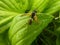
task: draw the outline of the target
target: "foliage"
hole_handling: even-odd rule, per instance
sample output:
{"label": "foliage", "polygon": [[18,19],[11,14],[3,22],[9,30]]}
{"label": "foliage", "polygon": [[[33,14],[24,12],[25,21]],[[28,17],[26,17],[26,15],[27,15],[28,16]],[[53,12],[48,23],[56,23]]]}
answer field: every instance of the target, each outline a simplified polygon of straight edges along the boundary
{"label": "foliage", "polygon": [[[0,0],[0,45],[60,45],[60,0],[36,0],[38,1],[34,0]],[[32,20],[32,22],[33,23],[29,24],[31,22],[29,22],[31,18],[31,16],[34,11],[35,9],[37,11],[35,19],[37,18],[37,20]]]}

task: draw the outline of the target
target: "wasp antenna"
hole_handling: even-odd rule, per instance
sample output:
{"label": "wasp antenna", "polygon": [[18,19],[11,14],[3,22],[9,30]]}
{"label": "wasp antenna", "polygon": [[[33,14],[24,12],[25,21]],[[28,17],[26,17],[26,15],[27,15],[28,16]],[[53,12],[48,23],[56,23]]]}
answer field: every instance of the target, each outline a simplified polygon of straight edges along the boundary
{"label": "wasp antenna", "polygon": [[32,11],[36,13],[37,13],[37,10]]}

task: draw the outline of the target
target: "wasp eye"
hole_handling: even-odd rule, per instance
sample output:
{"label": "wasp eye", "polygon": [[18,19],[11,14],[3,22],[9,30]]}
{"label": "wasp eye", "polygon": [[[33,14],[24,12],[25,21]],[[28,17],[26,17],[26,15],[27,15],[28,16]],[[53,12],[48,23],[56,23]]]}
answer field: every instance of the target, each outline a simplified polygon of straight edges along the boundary
{"label": "wasp eye", "polygon": [[33,11],[31,18],[34,18],[35,14]]}

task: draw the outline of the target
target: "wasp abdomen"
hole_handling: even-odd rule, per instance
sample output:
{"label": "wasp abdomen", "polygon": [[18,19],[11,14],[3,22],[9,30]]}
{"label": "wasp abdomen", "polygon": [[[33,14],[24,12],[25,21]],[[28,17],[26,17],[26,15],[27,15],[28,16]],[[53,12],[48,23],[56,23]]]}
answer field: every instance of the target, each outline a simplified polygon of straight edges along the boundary
{"label": "wasp abdomen", "polygon": [[29,21],[30,26],[31,25],[33,20],[32,17]]}

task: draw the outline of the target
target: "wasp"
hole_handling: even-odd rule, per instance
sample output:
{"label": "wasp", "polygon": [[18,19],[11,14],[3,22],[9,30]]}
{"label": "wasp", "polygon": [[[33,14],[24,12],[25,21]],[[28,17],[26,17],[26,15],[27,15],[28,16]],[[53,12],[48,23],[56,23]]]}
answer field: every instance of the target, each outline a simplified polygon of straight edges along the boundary
{"label": "wasp", "polygon": [[37,16],[36,15],[37,11],[33,11],[31,14],[31,19],[30,17],[29,24],[31,25],[33,20],[37,22]]}

